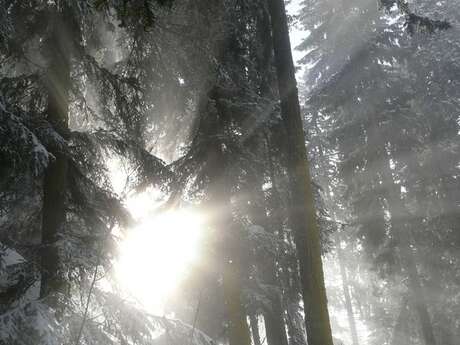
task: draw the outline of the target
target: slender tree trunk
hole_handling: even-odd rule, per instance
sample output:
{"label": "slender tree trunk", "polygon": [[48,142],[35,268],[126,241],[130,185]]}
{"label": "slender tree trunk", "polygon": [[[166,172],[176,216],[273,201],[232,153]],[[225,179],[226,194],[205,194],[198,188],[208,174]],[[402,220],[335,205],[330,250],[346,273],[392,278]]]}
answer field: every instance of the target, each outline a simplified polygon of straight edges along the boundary
{"label": "slender tree trunk", "polygon": [[[267,296],[271,305],[271,310],[264,310],[264,320],[265,324],[267,341],[268,345],[288,345],[287,335],[286,334],[281,295],[275,292]],[[266,209],[264,205],[265,201],[265,197],[261,188],[262,183],[255,176],[251,176],[248,184],[256,187],[252,192],[253,197],[250,204],[250,217],[252,222],[263,227],[265,231],[270,231],[271,227],[267,218]],[[276,265],[276,260],[270,252],[263,260],[262,267],[260,267],[262,278],[269,285],[275,287],[279,287]]]}
{"label": "slender tree trunk", "polygon": [[[281,295],[275,292],[273,292],[269,298],[271,306],[271,310],[266,310],[264,313],[264,320],[265,324],[267,341],[268,345],[288,345],[287,334],[286,334]],[[264,276],[268,285],[278,286],[278,278],[276,274],[276,265],[274,260],[267,258],[267,265],[265,268]]]}
{"label": "slender tree trunk", "polygon": [[315,206],[306,148],[295,77],[295,71],[292,58],[286,14],[283,0],[268,0],[269,10],[271,18],[274,52],[281,103],[281,114],[287,131],[288,153],[288,172],[290,181],[291,199],[291,221],[295,235],[295,240],[298,256],[306,321],[307,335],[309,345],[333,345],[327,302],[321,254],[321,246],[315,210]]}
{"label": "slender tree trunk", "polygon": [[[282,223],[283,223],[281,211],[281,197],[277,185],[277,181],[275,173],[275,169],[272,158],[270,141],[268,137],[266,137],[267,160],[269,165],[269,175],[272,186],[272,196],[274,204],[273,207],[274,212],[268,220],[273,228],[278,230],[278,235],[280,246],[279,250],[281,254],[280,257],[280,270],[279,277],[284,285],[284,291],[282,303],[282,310],[280,314],[285,314],[284,320],[285,318],[284,332],[288,331],[286,336],[288,345],[306,345],[305,329],[301,326],[305,324],[299,312],[300,308],[297,301],[293,302],[289,300],[290,298],[287,294],[292,291],[295,295],[298,291],[294,292],[291,290],[297,290],[298,279],[295,279],[295,283],[292,283],[292,273],[287,270],[283,261],[282,261],[285,249],[285,236]],[[295,277],[298,278],[297,274]]]}
{"label": "slender tree trunk", "polygon": [[261,345],[261,341],[260,337],[259,328],[258,316],[256,314],[252,314],[249,316],[250,322],[251,330],[253,342],[253,345]]}
{"label": "slender tree trunk", "polygon": [[[49,165],[45,173],[42,218],[42,263],[40,296],[45,297],[54,292],[62,291],[64,287],[64,281],[59,272],[59,256],[56,244],[65,220],[66,188],[67,180],[68,160],[64,154],[51,148],[51,152],[55,158]],[[57,132],[66,139],[68,138],[68,94],[70,87],[70,55],[69,42],[71,38],[66,35],[66,22],[64,13],[58,11],[50,18],[51,34],[45,45],[45,54],[48,58],[48,67],[45,82],[48,93],[48,103],[46,111],[47,118]]]}
{"label": "slender tree trunk", "polygon": [[349,288],[349,284],[345,264],[344,265],[345,260],[341,246],[341,236],[340,231],[337,233],[337,237],[336,246],[338,259],[342,281],[342,285],[345,299],[345,305],[347,313],[353,345],[359,345],[358,335],[357,332],[356,323],[354,315],[353,310]]}
{"label": "slender tree trunk", "polygon": [[289,336],[289,345],[307,345],[305,334],[305,330],[302,326],[304,322],[300,313],[300,308],[297,301],[293,302],[289,302],[286,307],[287,323],[288,332]]}
{"label": "slender tree trunk", "polygon": [[276,296],[271,299],[272,311],[268,311],[264,313],[264,320],[266,329],[266,333],[267,341],[268,345],[288,345],[287,337],[283,315],[283,310],[280,297]]}
{"label": "slender tree trunk", "polygon": [[[263,314],[267,341],[268,345],[288,345],[288,340],[285,327],[284,312],[281,289],[280,278],[276,268],[279,266],[279,255],[274,256],[271,252],[266,257],[261,260],[261,269],[262,279],[269,285],[280,288],[280,294],[275,290],[267,296],[270,301],[271,309],[265,310]],[[261,77],[259,88],[260,95],[269,99],[275,99],[273,93],[275,77],[272,68],[272,53],[273,49],[270,31],[270,19],[267,10],[262,10],[256,18],[258,37],[262,49],[258,52],[257,65],[257,69],[258,73]],[[271,232],[274,236],[276,230],[279,230],[281,237],[283,234],[281,223],[278,219],[279,215],[275,215],[272,220],[268,220],[266,205],[266,199],[262,187],[264,180],[263,173],[259,175],[252,173],[249,177],[250,195],[253,195],[250,205],[251,221],[255,224],[261,225],[265,231]],[[268,138],[256,134],[252,136],[248,142],[259,153],[267,153],[269,159],[270,169],[273,170],[270,158],[271,158],[268,147]],[[265,109],[264,116],[271,113],[273,109],[270,105],[269,108]],[[277,249],[277,253],[282,252],[282,244]],[[275,185],[275,180],[271,182]]]}

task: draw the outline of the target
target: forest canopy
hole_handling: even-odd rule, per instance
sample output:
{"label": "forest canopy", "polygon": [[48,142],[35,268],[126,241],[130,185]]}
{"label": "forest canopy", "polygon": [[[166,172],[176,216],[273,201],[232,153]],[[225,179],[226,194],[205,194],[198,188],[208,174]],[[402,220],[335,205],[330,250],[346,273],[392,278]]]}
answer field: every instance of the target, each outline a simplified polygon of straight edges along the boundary
{"label": "forest canopy", "polygon": [[0,345],[456,345],[460,336],[460,81],[459,1],[353,0],[99,0],[0,0]]}

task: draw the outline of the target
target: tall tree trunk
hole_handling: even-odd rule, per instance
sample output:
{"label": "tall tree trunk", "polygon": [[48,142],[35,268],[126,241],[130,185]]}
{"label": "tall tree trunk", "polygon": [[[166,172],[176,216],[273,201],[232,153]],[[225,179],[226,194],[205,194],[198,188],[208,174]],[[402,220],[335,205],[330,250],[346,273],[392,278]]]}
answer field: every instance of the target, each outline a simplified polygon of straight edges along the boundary
{"label": "tall tree trunk", "polygon": [[268,5],[271,18],[273,43],[281,104],[281,114],[287,131],[288,155],[288,171],[290,183],[291,199],[291,223],[294,231],[300,271],[306,322],[307,336],[309,345],[333,345],[327,302],[321,254],[321,246],[315,210],[315,206],[304,135],[292,56],[284,0],[268,0]]}
{"label": "tall tree trunk", "polygon": [[[287,327],[287,337],[289,345],[306,345],[306,339],[305,324],[300,313],[300,308],[297,297],[299,282],[299,278],[296,273],[293,279],[293,273],[286,267],[286,263],[282,261],[284,257],[282,253],[279,258],[280,262],[279,278],[284,286],[283,301],[282,299],[283,314],[285,314],[285,333]],[[283,227],[283,218],[280,193],[277,186],[278,186],[272,154],[272,146],[270,142],[270,138],[266,135],[266,146],[269,177],[272,184],[272,196],[273,200],[272,211],[273,211],[268,220],[273,228],[278,230],[278,237],[280,245],[279,252],[284,253],[286,249],[285,246],[285,235]],[[295,297],[291,300],[293,294]]]}
{"label": "tall tree trunk", "polygon": [[[288,345],[288,343],[283,315],[283,307],[280,293],[273,291],[268,297],[272,308],[263,312],[268,345]],[[262,182],[254,174],[250,174],[248,184],[253,187],[251,191],[252,196],[249,208],[250,218],[252,223],[263,227],[265,231],[269,231],[273,228],[267,218],[265,204],[265,196],[262,189]],[[277,268],[276,259],[271,252],[261,260],[263,262],[260,268],[262,278],[266,284],[275,287],[279,287],[277,272]]]}
{"label": "tall tree trunk", "polygon": [[288,345],[288,342],[283,315],[283,310],[280,297],[278,296],[274,296],[270,299],[272,310],[264,312],[264,320],[265,324],[267,341],[268,345]]}
{"label": "tall tree trunk", "polygon": [[303,326],[304,322],[300,313],[300,309],[299,305],[297,301],[291,302],[289,301],[286,306],[287,324],[288,331],[289,337],[289,345],[307,345],[305,334],[305,330]]}
{"label": "tall tree trunk", "polygon": [[260,337],[259,328],[258,316],[256,314],[252,314],[249,316],[250,322],[251,330],[253,342],[253,345],[261,345],[261,341]]}
{"label": "tall tree trunk", "polygon": [[[279,265],[279,255],[274,256],[272,253],[267,253],[268,255],[261,260],[261,271],[262,279],[269,285],[279,288],[280,292],[275,289],[267,296],[270,302],[271,308],[267,310],[263,313],[267,341],[268,345],[288,345],[288,340],[285,327],[284,312],[279,274],[277,268]],[[275,99],[273,93],[275,77],[272,67],[272,53],[273,49],[270,31],[270,19],[267,10],[262,10],[256,18],[258,36],[261,48],[257,55],[257,71],[261,78],[259,86],[259,91],[262,97],[269,99]],[[279,214],[273,217],[274,219],[269,220],[267,215],[266,200],[262,187],[264,180],[263,173],[258,174],[254,172],[248,175],[249,195],[253,195],[250,204],[250,218],[253,223],[261,226],[267,231],[274,235],[277,229],[283,236],[281,221],[279,221]],[[248,141],[249,146],[254,148],[255,153],[263,154],[264,152],[268,154],[270,168],[273,175],[273,169],[268,144],[268,136],[257,135],[256,131]],[[270,105],[261,116],[269,116],[273,109]],[[282,244],[277,248],[277,253],[282,253]],[[272,178],[273,189],[276,189],[275,182]]]}
{"label": "tall tree trunk", "polygon": [[[68,161],[64,153],[51,149],[51,153],[55,156],[55,160],[51,162],[46,171],[44,181],[44,190],[42,216],[42,259],[40,296],[45,297],[54,292],[63,291],[64,281],[59,272],[59,256],[56,244],[65,221],[66,187],[67,181]],[[48,102],[46,112],[47,118],[57,132],[66,139],[68,138],[68,94],[70,87],[70,54],[69,43],[72,38],[67,36],[65,13],[57,10],[50,18],[51,34],[46,43],[44,52],[48,58],[48,67],[45,82],[48,93]]]}
{"label": "tall tree trunk", "polygon": [[[264,311],[264,320],[268,345],[288,345],[288,341],[285,326],[283,307],[282,303],[281,296],[278,292],[273,291],[270,296],[268,296],[270,303],[272,309]],[[267,258],[266,265],[263,269],[263,277],[267,284],[273,286],[278,286],[278,278],[276,272],[276,264],[274,258]]]}
{"label": "tall tree trunk", "polygon": [[[297,296],[299,289],[299,278],[297,272],[292,272],[287,266],[286,258],[284,256],[286,249],[286,243],[285,232],[283,226],[283,217],[281,203],[282,203],[275,171],[275,167],[273,163],[271,142],[267,136],[266,140],[267,146],[267,160],[269,164],[269,175],[272,186],[272,190],[273,206],[272,204],[273,211],[268,220],[275,231],[278,230],[278,238],[280,245],[279,251],[281,254],[279,258],[279,264],[280,266],[278,275],[284,290],[282,296],[282,312],[285,320],[284,333],[285,331],[288,345],[306,345],[306,338],[305,327],[299,327],[299,318],[303,319],[299,312],[300,309]],[[294,301],[290,300],[294,294]],[[304,320],[301,325],[305,325]]]}
{"label": "tall tree trunk", "polygon": [[358,335],[357,334],[356,323],[354,315],[353,310],[349,288],[349,284],[345,265],[344,263],[345,259],[342,251],[341,244],[341,236],[340,231],[337,234],[336,246],[338,259],[342,281],[342,285],[345,299],[345,305],[348,319],[350,327],[351,336],[353,345],[359,345]]}

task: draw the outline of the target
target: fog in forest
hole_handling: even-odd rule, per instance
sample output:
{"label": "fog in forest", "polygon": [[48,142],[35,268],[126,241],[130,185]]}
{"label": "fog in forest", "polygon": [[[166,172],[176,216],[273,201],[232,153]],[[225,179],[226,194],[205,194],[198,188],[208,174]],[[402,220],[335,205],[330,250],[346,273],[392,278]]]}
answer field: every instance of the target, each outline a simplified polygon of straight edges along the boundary
{"label": "fog in forest", "polygon": [[456,0],[98,0],[86,1],[0,0],[0,345],[458,345],[460,337],[460,2]]}

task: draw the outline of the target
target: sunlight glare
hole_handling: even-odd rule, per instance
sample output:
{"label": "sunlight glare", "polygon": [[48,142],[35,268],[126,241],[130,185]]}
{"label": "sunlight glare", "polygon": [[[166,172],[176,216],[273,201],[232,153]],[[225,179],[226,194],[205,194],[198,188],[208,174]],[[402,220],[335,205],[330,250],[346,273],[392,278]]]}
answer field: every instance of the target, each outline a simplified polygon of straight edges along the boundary
{"label": "sunlight glare", "polygon": [[128,290],[149,312],[162,313],[166,300],[178,285],[189,267],[199,259],[199,247],[201,240],[203,220],[199,214],[186,210],[180,210],[171,212],[162,213],[147,219],[134,229],[132,229],[126,239],[120,245],[120,257],[117,267],[117,276],[122,286]]}

